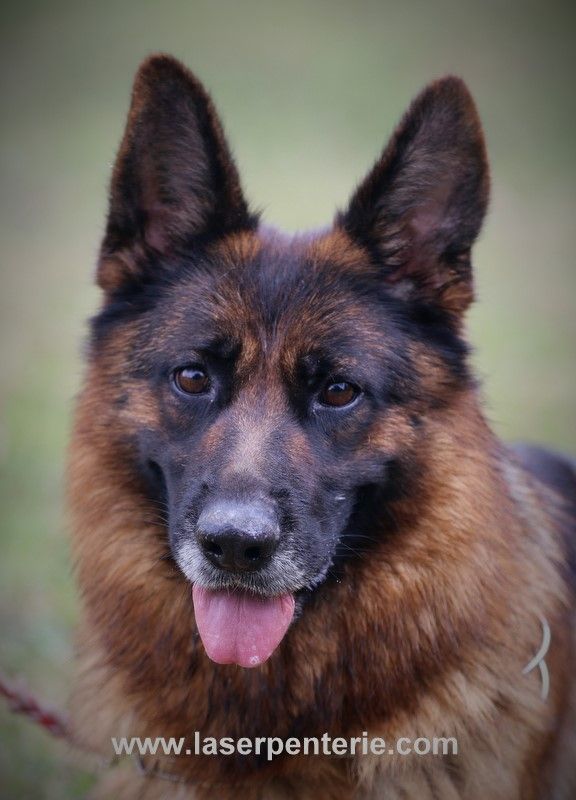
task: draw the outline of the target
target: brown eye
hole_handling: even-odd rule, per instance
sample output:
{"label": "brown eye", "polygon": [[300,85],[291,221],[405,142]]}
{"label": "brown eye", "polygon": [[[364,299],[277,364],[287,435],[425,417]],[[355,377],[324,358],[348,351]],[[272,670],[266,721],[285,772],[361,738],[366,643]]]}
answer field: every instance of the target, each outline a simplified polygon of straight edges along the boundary
{"label": "brown eye", "polygon": [[174,370],[173,379],[176,386],[180,391],[186,394],[200,394],[206,392],[210,386],[210,382],[207,374],[202,368],[195,366],[188,366]]}
{"label": "brown eye", "polygon": [[342,407],[351,403],[358,396],[358,390],[356,386],[349,382],[343,381],[338,381],[326,385],[320,394],[319,399],[322,404],[333,407]]}

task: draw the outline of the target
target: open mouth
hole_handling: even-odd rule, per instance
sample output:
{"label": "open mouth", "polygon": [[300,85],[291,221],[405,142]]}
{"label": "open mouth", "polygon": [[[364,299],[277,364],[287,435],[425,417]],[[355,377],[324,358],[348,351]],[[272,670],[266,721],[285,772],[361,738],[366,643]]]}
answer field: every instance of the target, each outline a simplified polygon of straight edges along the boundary
{"label": "open mouth", "polygon": [[294,594],[284,594],[267,598],[244,590],[212,590],[193,584],[193,600],[197,627],[207,654],[212,661],[221,664],[235,664],[247,668],[257,667],[268,659],[283,639],[294,616],[295,603]]}

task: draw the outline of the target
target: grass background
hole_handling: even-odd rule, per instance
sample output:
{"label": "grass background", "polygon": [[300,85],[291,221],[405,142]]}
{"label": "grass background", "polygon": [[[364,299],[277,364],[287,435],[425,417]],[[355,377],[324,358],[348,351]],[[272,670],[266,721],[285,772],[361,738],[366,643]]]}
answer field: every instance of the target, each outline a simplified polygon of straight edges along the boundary
{"label": "grass background", "polygon": [[[503,437],[535,439],[576,452],[574,212],[576,208],[575,13],[567,2],[439,0],[285,1],[182,0],[98,2],[3,2],[0,9],[0,210],[0,396],[0,671],[23,677],[42,696],[63,703],[71,669],[72,631],[77,609],[68,557],[62,496],[65,449],[73,398],[81,373],[81,345],[86,319],[99,299],[91,283],[96,251],[102,231],[110,166],[122,131],[132,76],[141,58],[160,49],[179,56],[200,75],[216,99],[240,165],[248,195],[270,221],[288,229],[325,224],[369,166],[412,96],[427,80],[450,71],[464,76],[475,95],[485,124],[493,170],[493,202],[475,258],[479,301],[469,318],[477,368],[484,379],[488,413]],[[0,798],[64,800],[81,796],[89,780],[70,755],[25,720],[16,719],[0,708]]]}

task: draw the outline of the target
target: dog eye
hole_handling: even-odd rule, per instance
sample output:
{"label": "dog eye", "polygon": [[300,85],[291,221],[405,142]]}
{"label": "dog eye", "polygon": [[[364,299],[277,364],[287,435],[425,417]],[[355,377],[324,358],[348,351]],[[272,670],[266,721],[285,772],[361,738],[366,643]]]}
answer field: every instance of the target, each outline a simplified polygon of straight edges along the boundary
{"label": "dog eye", "polygon": [[319,401],[324,405],[332,407],[342,407],[350,404],[355,400],[359,393],[358,388],[352,383],[345,381],[330,382],[324,387],[319,396]]}
{"label": "dog eye", "polygon": [[206,392],[210,385],[210,381],[206,372],[200,367],[193,365],[177,368],[173,374],[173,381],[178,390],[186,394],[200,394]]}

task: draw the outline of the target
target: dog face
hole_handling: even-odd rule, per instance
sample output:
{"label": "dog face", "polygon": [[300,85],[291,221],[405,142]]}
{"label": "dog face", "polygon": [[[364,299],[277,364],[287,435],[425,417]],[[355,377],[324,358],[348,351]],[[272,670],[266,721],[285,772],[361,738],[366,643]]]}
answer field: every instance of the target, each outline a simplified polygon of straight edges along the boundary
{"label": "dog face", "polygon": [[[329,231],[290,239],[260,228],[243,196],[235,167],[210,100],[197,80],[172,59],[157,56],[142,66],[135,84],[129,120],[112,179],[110,213],[97,276],[106,300],[93,325],[91,356],[118,412],[112,434],[129,447],[135,471],[143,480],[143,502],[162,510],[173,559],[194,587],[197,622],[204,642],[214,660],[254,666],[270,655],[291,621],[295,602],[338,573],[340,563],[370,554],[373,515],[385,516],[394,498],[418,492],[428,420],[469,382],[465,346],[460,336],[461,317],[472,298],[469,254],[485,210],[488,178],[482,136],[474,106],[463,84],[453,77],[433,84],[415,101],[386,150]],[[234,630],[252,625],[261,630],[238,644]]]}

